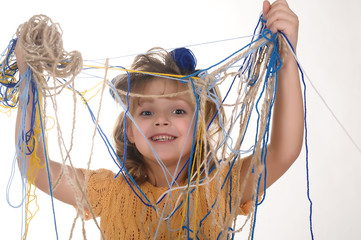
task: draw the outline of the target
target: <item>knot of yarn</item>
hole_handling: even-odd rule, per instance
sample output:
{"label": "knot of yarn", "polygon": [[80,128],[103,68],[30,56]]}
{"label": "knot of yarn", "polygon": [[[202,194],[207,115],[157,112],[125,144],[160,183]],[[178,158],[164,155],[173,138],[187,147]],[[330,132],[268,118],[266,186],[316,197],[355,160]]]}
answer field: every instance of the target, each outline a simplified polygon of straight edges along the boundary
{"label": "knot of yarn", "polygon": [[81,53],[77,51],[67,52],[63,49],[62,31],[58,23],[53,23],[51,19],[44,15],[35,15],[26,22],[19,26],[16,34],[22,50],[24,60],[33,72],[34,77],[40,87],[44,88],[46,83],[44,77],[46,73],[51,76],[56,77],[65,78],[79,74],[82,69],[82,58]]}
{"label": "knot of yarn", "polygon": [[268,29],[264,29],[261,34],[267,41],[272,42],[273,42],[273,50],[272,50],[270,63],[269,63],[271,67],[270,69],[270,73],[273,75],[275,73],[279,71],[282,65],[282,60],[279,54],[280,48],[282,45],[280,46],[279,36],[277,32],[274,34]]}
{"label": "knot of yarn", "polygon": [[185,72],[190,73],[194,72],[196,67],[197,63],[196,59],[192,51],[186,48],[182,47],[183,48],[177,48],[171,51],[170,53],[177,66],[179,67],[182,73]]}
{"label": "knot of yarn", "polygon": [[265,29],[261,32],[262,38],[263,36],[266,40],[271,41],[275,41],[276,39],[277,33],[274,34],[270,31],[272,30],[266,29]]}

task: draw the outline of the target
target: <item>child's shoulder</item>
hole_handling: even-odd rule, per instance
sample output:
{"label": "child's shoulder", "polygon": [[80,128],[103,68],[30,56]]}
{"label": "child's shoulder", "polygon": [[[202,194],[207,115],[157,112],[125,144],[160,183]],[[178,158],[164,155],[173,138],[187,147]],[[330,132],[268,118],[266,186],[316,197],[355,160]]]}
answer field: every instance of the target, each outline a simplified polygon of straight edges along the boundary
{"label": "child's shoulder", "polygon": [[114,179],[115,174],[114,172],[108,169],[102,168],[94,170],[89,170],[81,168],[80,170],[81,170],[85,177],[92,178],[90,177],[96,176],[98,178],[108,178],[112,176],[113,176]]}
{"label": "child's shoulder", "polygon": [[119,182],[119,181],[122,177],[120,176],[116,177],[116,174],[112,171],[108,169],[100,168],[101,169],[92,170],[80,169],[84,175],[85,180],[86,180],[87,187],[89,190],[89,187],[94,188],[108,188],[112,186],[115,182]]}

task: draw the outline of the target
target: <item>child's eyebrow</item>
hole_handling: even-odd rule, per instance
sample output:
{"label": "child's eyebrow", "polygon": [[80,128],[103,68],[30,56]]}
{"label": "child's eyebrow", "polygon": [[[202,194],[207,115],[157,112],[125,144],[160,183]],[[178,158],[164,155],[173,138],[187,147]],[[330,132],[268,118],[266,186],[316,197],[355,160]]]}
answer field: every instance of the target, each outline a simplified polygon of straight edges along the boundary
{"label": "child's eyebrow", "polygon": [[177,101],[181,101],[182,102],[188,106],[194,109],[195,107],[195,106],[192,101],[184,98],[176,98]]}
{"label": "child's eyebrow", "polygon": [[[178,103],[178,102],[182,102],[182,103],[187,105],[193,108],[194,108],[194,104],[190,101],[184,98],[176,96],[177,97],[157,97],[159,98],[163,98],[171,100]],[[145,98],[139,98],[137,102],[138,102],[137,106],[142,106],[144,104],[150,103],[148,104],[153,104],[156,98],[152,97],[147,98],[143,97]]]}
{"label": "child's eyebrow", "polygon": [[155,98],[139,98],[138,100],[138,104],[139,106],[145,103],[149,103],[147,102],[151,103],[154,103]]}

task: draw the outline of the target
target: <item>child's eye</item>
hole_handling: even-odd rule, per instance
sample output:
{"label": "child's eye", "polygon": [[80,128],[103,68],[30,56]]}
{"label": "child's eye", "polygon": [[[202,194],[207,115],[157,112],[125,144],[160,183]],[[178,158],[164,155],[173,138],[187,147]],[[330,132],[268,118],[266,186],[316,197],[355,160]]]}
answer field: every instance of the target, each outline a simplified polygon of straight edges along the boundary
{"label": "child's eye", "polygon": [[181,109],[177,109],[172,112],[175,114],[182,114],[186,113],[185,110]]}
{"label": "child's eye", "polygon": [[143,116],[148,116],[152,115],[152,112],[150,111],[144,111],[140,112],[140,115]]}

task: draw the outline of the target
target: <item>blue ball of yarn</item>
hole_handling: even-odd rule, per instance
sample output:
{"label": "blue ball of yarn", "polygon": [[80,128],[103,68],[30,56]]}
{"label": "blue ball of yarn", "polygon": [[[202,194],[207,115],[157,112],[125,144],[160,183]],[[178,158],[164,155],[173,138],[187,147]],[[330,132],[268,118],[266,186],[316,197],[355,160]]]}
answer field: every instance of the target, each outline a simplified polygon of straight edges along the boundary
{"label": "blue ball of yarn", "polygon": [[184,72],[191,73],[195,71],[196,65],[197,64],[196,59],[192,51],[186,48],[182,47],[183,48],[178,48],[171,51],[170,53],[173,59],[182,72]]}

